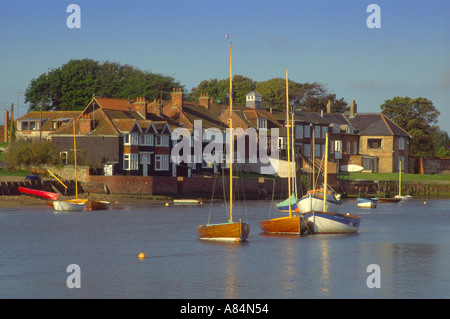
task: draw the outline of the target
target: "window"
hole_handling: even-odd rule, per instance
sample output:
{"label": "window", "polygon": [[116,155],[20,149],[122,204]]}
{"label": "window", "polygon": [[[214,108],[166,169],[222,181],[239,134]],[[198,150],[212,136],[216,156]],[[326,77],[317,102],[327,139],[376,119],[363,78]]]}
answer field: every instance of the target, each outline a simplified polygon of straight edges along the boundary
{"label": "window", "polygon": [[314,147],[314,157],[321,157],[320,154],[321,145],[319,144],[315,144]]}
{"label": "window", "polygon": [[155,138],[155,145],[158,146],[169,146],[169,136],[167,135],[156,135]]}
{"label": "window", "polygon": [[295,125],[295,137],[296,139],[300,139],[303,138],[303,125]]}
{"label": "window", "polygon": [[351,144],[348,140],[346,144],[347,150],[347,154],[349,154],[350,156],[351,152]]}
{"label": "window", "polygon": [[131,133],[129,134],[124,134],[124,144],[138,145],[139,141],[139,137],[137,133]]}
{"label": "window", "polygon": [[333,141],[330,141],[330,154],[334,154],[335,146],[335,141],[331,140]]}
{"label": "window", "polygon": [[141,153],[140,154],[140,164],[151,164],[151,153],[143,152]]}
{"label": "window", "polygon": [[353,142],[353,153],[351,153],[355,155],[358,154],[358,142]]}
{"label": "window", "polygon": [[140,145],[153,146],[154,144],[154,136],[151,134],[141,134],[140,137]]}
{"label": "window", "polygon": [[319,126],[315,126],[315,130],[314,134],[315,138],[316,139],[321,137],[320,130],[321,132],[321,127]]}
{"label": "window", "polygon": [[324,126],[323,128],[322,126],[322,138],[326,138],[326,135],[328,131],[328,128]]}
{"label": "window", "polygon": [[267,129],[267,119],[263,118],[258,118],[258,124],[257,122],[258,128],[259,129]]}
{"label": "window", "polygon": [[126,153],[124,154],[123,155],[123,169],[126,170],[137,170],[138,168],[139,155],[137,154],[132,154]]}
{"label": "window", "polygon": [[304,154],[305,156],[309,156],[310,154],[310,144],[304,144]]}
{"label": "window", "polygon": [[311,135],[310,126],[308,125],[304,125],[304,136],[305,138],[309,138]]}
{"label": "window", "polygon": [[286,149],[287,145],[286,142],[287,144],[287,138],[283,137],[279,137],[278,139],[278,143],[279,149]]}
{"label": "window", "polygon": [[368,139],[368,146],[366,146],[370,149],[381,149],[381,139]]}
{"label": "window", "polygon": [[155,155],[155,170],[158,171],[168,171],[169,169],[169,155]]}
{"label": "window", "polygon": [[399,150],[405,150],[405,139],[402,137],[400,137],[399,140]]}

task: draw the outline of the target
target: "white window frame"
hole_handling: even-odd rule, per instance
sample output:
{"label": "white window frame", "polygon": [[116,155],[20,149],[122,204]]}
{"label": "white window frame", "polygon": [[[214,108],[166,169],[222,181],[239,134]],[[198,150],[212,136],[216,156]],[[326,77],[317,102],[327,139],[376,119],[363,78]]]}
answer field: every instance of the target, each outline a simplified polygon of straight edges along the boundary
{"label": "white window frame", "polygon": [[155,146],[159,146],[168,147],[169,145],[169,135],[156,135],[155,138]]}
{"label": "white window frame", "polygon": [[154,135],[152,134],[141,134],[140,137],[140,145],[147,146],[154,146]]}
{"label": "white window frame", "polygon": [[139,158],[139,154],[131,153],[124,153],[123,156],[123,169],[126,170],[138,170]]}
{"label": "white window frame", "polygon": [[126,145],[139,145],[139,135],[136,133],[126,133],[125,135],[124,133],[123,144]]}
{"label": "white window frame", "polygon": [[160,155],[155,155],[155,171],[168,171],[169,169],[169,155],[164,155],[158,154]]}
{"label": "white window frame", "polygon": [[257,122],[258,129],[267,129],[267,119],[265,118],[259,118],[258,117]]}

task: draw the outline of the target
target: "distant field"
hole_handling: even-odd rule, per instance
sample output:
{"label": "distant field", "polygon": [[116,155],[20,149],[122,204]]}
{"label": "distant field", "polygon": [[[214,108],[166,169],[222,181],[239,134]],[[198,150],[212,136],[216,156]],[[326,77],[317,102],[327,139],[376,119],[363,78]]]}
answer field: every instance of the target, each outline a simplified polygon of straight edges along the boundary
{"label": "distant field", "polygon": [[[373,180],[384,181],[398,181],[399,177],[398,173],[338,173],[338,179],[352,180],[359,179]],[[436,174],[402,174],[402,181],[450,181],[450,175]]]}

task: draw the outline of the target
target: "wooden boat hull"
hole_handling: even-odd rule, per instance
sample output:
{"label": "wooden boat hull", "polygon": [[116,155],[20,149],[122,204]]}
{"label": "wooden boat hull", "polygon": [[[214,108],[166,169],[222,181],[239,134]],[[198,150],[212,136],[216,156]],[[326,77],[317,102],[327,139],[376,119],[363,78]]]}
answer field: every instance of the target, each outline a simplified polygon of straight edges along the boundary
{"label": "wooden boat hull", "polygon": [[87,200],[81,200],[77,200],[53,201],[53,206],[54,210],[59,211],[81,211],[85,209]]}
{"label": "wooden boat hull", "polygon": [[236,222],[228,222],[230,223],[215,224],[205,225],[201,225],[197,227],[198,234],[200,239],[204,240],[221,241],[227,241],[238,242],[246,240],[249,234],[250,230],[250,225],[246,223]]}
{"label": "wooden boat hull", "polygon": [[300,216],[288,216],[284,217],[281,217],[263,221],[259,223],[261,228],[263,232],[267,233],[278,234],[291,234],[300,235],[304,234],[308,230],[307,226],[308,221],[304,218]]}
{"label": "wooden boat hull", "polygon": [[314,212],[314,215],[312,212],[305,215],[306,218],[313,223],[314,227],[313,229],[314,233],[330,234],[351,233],[357,232],[359,230],[360,222],[360,217],[355,215],[347,214],[341,214],[325,212]]}
{"label": "wooden boat hull", "polygon": [[88,200],[86,204],[86,209],[91,210],[108,210],[110,207],[111,203],[107,201],[92,200]]}
{"label": "wooden boat hull", "polygon": [[23,194],[32,195],[40,197],[47,198],[45,199],[57,200],[59,194],[51,192],[44,191],[26,188],[22,187],[18,187],[19,192]]}

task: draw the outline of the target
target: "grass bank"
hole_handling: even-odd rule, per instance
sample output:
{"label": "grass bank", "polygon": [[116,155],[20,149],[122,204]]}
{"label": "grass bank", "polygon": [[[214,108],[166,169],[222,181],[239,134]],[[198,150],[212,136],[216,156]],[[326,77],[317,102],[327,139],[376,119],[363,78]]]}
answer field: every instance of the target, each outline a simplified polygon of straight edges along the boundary
{"label": "grass bank", "polygon": [[[386,181],[398,181],[399,177],[398,173],[338,173],[338,179],[349,180],[363,180]],[[438,174],[408,174],[404,173],[402,176],[402,181],[421,182],[429,182],[450,181],[450,175]]]}

